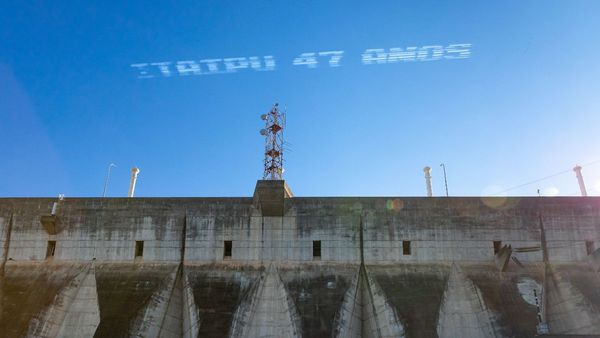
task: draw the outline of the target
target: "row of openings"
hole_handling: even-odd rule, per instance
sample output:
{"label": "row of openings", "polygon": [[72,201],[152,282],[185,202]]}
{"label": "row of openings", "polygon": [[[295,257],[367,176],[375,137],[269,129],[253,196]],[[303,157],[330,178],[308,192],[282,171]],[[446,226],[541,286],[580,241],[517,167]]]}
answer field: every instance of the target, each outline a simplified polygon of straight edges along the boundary
{"label": "row of openings", "polygon": [[[313,241],[312,250],[313,259],[320,260],[321,256],[321,241]],[[232,256],[232,241],[224,241],[223,259],[230,259]],[[144,241],[135,241],[135,258],[139,258],[143,257],[144,245]],[[46,254],[46,258],[54,257],[56,246],[56,241],[48,241],[47,251]],[[411,248],[410,241],[403,241],[402,245],[403,249],[403,255],[411,255]]]}
{"label": "row of openings", "polygon": [[[315,260],[320,260],[321,256],[321,241],[313,241],[312,252],[314,261]],[[229,241],[224,241],[224,245],[223,258],[226,259],[231,259],[232,255],[232,241],[228,240]]]}
{"label": "row of openings", "polygon": [[[50,240],[52,241],[48,241],[47,245],[46,258],[47,259],[54,257],[56,249],[56,241],[54,240]],[[143,257],[144,243],[144,241],[136,241],[135,246],[135,258],[139,258]]]}
{"label": "row of openings", "polygon": [[[317,240],[312,242],[312,252],[313,260],[321,260],[321,240]],[[224,241],[224,250],[223,259],[231,259],[232,255],[232,241]],[[402,243],[403,255],[411,255],[411,241],[403,241]]]}
{"label": "row of openings", "polygon": [[[321,258],[321,241],[313,241],[312,252],[313,259],[318,260]],[[230,259],[232,256],[232,241],[224,241],[224,248],[223,259]],[[143,257],[144,241],[136,241],[135,246],[135,258],[139,258]],[[56,241],[48,241],[48,245],[47,249],[46,258],[53,257],[56,249]],[[402,241],[402,247],[403,255],[411,255],[411,241]],[[498,253],[502,246],[502,241],[493,241],[494,254]],[[586,241],[586,250],[588,255],[594,251],[593,241]]]}
{"label": "row of openings", "polygon": [[[320,260],[321,256],[321,241],[313,241],[312,251],[313,259]],[[56,241],[53,240],[48,242],[46,254],[46,259],[54,257],[56,248]],[[232,256],[232,241],[224,241],[224,250],[223,259],[230,259]],[[135,241],[135,258],[139,258],[143,257],[144,245],[144,241]],[[402,241],[402,247],[403,255],[411,255],[411,241]],[[593,241],[585,241],[586,247],[586,253],[589,255],[595,251],[595,246]],[[493,241],[494,254],[498,253],[502,247],[502,241]]]}

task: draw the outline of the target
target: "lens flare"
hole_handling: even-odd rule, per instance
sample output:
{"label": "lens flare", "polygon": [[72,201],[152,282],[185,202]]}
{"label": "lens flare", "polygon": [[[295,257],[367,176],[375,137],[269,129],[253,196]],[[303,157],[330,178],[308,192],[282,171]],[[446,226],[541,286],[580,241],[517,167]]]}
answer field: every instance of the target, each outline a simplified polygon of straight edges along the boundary
{"label": "lens flare", "polygon": [[481,200],[483,204],[490,208],[500,210],[511,208],[518,204],[519,198],[515,197],[508,198],[507,196],[506,187],[501,185],[491,185],[486,187],[482,191],[481,196]]}
{"label": "lens flare", "polygon": [[401,210],[404,206],[404,202],[400,199],[388,199],[386,202],[386,209],[390,211],[397,211]]}
{"label": "lens flare", "polygon": [[506,187],[501,185],[489,185],[484,188],[481,193],[481,196],[505,196],[508,194],[504,193],[499,193],[501,194],[497,193],[503,191],[507,188]]}
{"label": "lens flare", "polygon": [[542,190],[542,195],[545,196],[555,196],[559,195],[560,192],[558,188],[553,186],[549,187],[547,187]]}

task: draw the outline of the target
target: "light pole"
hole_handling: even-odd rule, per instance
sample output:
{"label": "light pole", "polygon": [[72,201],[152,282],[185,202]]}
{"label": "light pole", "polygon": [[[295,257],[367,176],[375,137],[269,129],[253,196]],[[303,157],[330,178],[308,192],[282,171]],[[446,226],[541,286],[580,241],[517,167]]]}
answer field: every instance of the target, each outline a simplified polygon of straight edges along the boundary
{"label": "light pole", "polygon": [[113,163],[110,163],[108,167],[107,174],[105,180],[103,192],[102,197],[106,197],[107,190],[110,177],[112,167],[116,167],[117,166]]}
{"label": "light pole", "polygon": [[443,169],[444,178],[445,186],[446,196],[448,197],[449,195],[448,190],[447,177],[446,172],[446,168],[444,163],[441,163],[440,165]]}

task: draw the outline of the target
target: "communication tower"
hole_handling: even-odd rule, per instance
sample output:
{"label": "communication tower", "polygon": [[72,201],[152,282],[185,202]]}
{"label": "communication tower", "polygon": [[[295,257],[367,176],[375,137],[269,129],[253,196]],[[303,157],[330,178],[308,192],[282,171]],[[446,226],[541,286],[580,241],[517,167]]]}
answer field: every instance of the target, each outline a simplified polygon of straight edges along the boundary
{"label": "communication tower", "polygon": [[283,180],[283,160],[284,142],[283,131],[285,127],[285,112],[280,112],[278,103],[275,103],[270,112],[261,115],[261,119],[265,122],[265,128],[260,130],[260,134],[266,137],[265,150],[264,169],[263,180]]}

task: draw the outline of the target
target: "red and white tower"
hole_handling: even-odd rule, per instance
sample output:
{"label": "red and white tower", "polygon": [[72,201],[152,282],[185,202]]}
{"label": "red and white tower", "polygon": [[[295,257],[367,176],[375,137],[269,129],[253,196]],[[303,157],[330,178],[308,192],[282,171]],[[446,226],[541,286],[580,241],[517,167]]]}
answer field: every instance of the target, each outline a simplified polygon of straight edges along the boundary
{"label": "red and white tower", "polygon": [[269,113],[261,115],[261,119],[264,120],[266,124],[265,128],[260,130],[260,134],[266,137],[265,151],[264,168],[263,180],[283,180],[283,158],[284,144],[283,131],[285,127],[285,112],[280,112],[278,103],[275,104]]}

